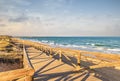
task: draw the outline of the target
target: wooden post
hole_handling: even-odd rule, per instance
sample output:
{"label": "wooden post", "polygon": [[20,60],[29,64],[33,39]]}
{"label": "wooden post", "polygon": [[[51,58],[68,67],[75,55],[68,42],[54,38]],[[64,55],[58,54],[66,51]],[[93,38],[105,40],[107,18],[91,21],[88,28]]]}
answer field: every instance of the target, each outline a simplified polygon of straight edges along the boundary
{"label": "wooden post", "polygon": [[46,47],[44,47],[44,51],[46,54]]}
{"label": "wooden post", "polygon": [[59,56],[59,61],[62,62],[62,53],[60,49]]}
{"label": "wooden post", "polygon": [[50,58],[52,58],[52,48],[50,48],[49,51]]}
{"label": "wooden post", "polygon": [[47,53],[47,50],[45,45],[44,52]]}
{"label": "wooden post", "polygon": [[42,45],[41,50],[43,53],[43,47]]}
{"label": "wooden post", "polygon": [[76,70],[80,70],[80,67],[81,55],[79,51],[76,56],[77,56],[77,63]]}

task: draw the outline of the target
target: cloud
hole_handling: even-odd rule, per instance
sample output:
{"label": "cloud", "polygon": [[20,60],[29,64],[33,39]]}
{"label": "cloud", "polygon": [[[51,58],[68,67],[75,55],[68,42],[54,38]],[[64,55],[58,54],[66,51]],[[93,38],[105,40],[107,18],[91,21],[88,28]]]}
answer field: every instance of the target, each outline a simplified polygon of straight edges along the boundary
{"label": "cloud", "polygon": [[54,8],[56,8],[64,6],[64,5],[66,2],[66,0],[47,0],[45,1],[44,2],[44,6]]}
{"label": "cloud", "polygon": [[15,18],[11,18],[7,21],[12,22],[24,22],[28,20],[28,19],[30,19],[25,16],[19,16]]}
{"label": "cloud", "polygon": [[[102,15],[103,14],[98,15],[92,14],[93,15],[89,15],[82,13],[76,14],[70,11],[69,12],[68,3],[71,4],[73,0],[44,0],[43,2],[43,6],[39,8],[39,6],[36,7],[40,9],[37,9],[38,10],[44,10],[47,12],[42,13],[38,11],[32,11],[33,9],[36,10],[36,9],[34,9],[36,5],[32,5],[31,7],[31,2],[27,0],[14,0],[8,1],[4,0],[0,0],[0,32],[1,34],[18,35],[32,35],[51,36],[56,36],[54,35],[61,36],[59,35],[68,36],[83,36],[92,35],[90,36],[103,35],[101,36],[109,35],[120,36],[120,31],[119,33],[120,27],[120,17],[118,16],[107,16],[106,14]],[[55,14],[50,14],[49,12],[53,12]],[[24,7],[27,6],[28,8]],[[24,10],[28,9],[27,10],[27,11]],[[39,1],[38,3],[40,3]],[[27,9],[24,9],[25,8]],[[11,31],[8,31],[9,30]]]}
{"label": "cloud", "polygon": [[14,16],[25,13],[25,11],[24,7],[29,6],[31,4],[29,0],[0,0],[0,15],[9,16]]}
{"label": "cloud", "polygon": [[[102,36],[107,35],[111,35],[115,36],[115,35],[119,36],[120,35],[119,30],[120,26],[119,19],[114,17],[106,17],[108,16],[104,17],[106,16],[101,17],[103,16],[99,17],[92,17],[82,16],[80,17],[76,16],[70,17],[72,16],[70,16],[66,17],[62,18],[62,16],[59,20],[57,17],[57,20],[50,20],[52,21],[46,23],[50,23],[48,24],[48,29],[53,28],[51,29],[55,31],[49,31],[49,33],[53,33],[53,32],[57,34],[58,35],[78,35],[76,36],[83,35],[90,35],[94,36],[99,35],[100,37],[100,35]],[[50,27],[49,24],[51,23],[52,23],[52,26]],[[116,24],[118,24],[117,27],[116,26],[115,28]]]}
{"label": "cloud", "polygon": [[106,27],[106,34],[117,36],[120,36],[120,24],[116,24],[112,25],[108,27]]}
{"label": "cloud", "polygon": [[[83,16],[69,16],[71,15],[63,16],[59,16],[59,17],[55,15],[54,16],[50,15],[43,14],[39,14],[33,15],[31,12],[31,15],[19,15],[16,17],[8,18],[8,21],[6,21],[7,27],[4,28],[0,30],[4,30],[4,32],[8,33],[13,32],[10,34],[15,35],[31,35],[51,36],[57,35],[58,36],[62,36],[60,35],[67,36],[85,36],[89,35],[94,36],[103,36],[107,35],[110,36],[110,35],[114,36],[118,36],[120,35],[119,31],[120,27],[120,22],[119,18],[113,17],[104,16],[98,17],[82,15]],[[7,31],[7,30],[11,30],[12,31]]]}
{"label": "cloud", "polygon": [[0,27],[6,27],[6,24],[0,24]]}
{"label": "cloud", "polygon": [[[21,5],[23,6],[23,5],[30,5],[32,3],[29,0],[9,0],[9,1],[8,0],[0,0],[0,3],[1,5],[0,6],[4,6],[4,8],[9,8],[9,6],[12,6],[12,5],[17,7],[17,6],[20,6]],[[6,5],[8,5],[6,6]],[[6,7],[5,6],[6,6]],[[8,7],[7,7],[8,6]]]}

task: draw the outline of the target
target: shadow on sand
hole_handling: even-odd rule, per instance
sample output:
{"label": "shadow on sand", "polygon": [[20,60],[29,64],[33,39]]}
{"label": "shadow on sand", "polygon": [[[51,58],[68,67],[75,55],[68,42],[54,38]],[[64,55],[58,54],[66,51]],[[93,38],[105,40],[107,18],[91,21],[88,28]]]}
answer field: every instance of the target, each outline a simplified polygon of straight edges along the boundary
{"label": "shadow on sand", "polygon": [[[30,58],[31,59],[42,59],[42,62],[41,60],[37,62],[33,63],[34,64],[40,63],[43,62],[48,61],[45,65],[41,66],[40,67],[35,73],[34,77],[35,79],[35,81],[47,81],[55,78],[55,81],[73,81],[78,79],[81,78],[81,81],[88,81],[87,79],[91,76],[91,70],[87,70],[75,71],[68,71],[60,72],[50,73],[48,72],[47,74],[47,71],[50,71],[54,69],[64,65],[65,64],[59,64],[55,66],[51,67],[48,66],[56,60],[59,60],[59,56],[57,55],[52,58],[48,58],[48,53],[47,55],[46,53],[47,57],[41,57],[42,54],[46,54],[42,52],[41,54],[40,52],[40,54]],[[111,79],[110,77],[116,73],[116,72],[120,72],[119,70],[114,69],[114,67],[103,67],[105,68],[100,68],[93,70],[92,69],[92,73],[93,71],[95,72],[93,76],[92,74],[92,76],[97,78],[101,80],[101,81],[120,81],[120,79],[118,78],[120,75],[118,75],[114,78]],[[64,55],[62,55],[62,62],[64,62],[64,63],[69,65],[73,67],[73,64],[72,66],[71,62],[68,61]],[[84,67],[85,65],[89,66],[94,65],[93,63],[86,61],[81,61],[81,66]],[[72,61],[75,65],[77,60],[73,57],[70,57],[69,55],[69,57]],[[109,73],[109,72],[113,72],[114,70],[114,73],[112,74],[113,73]],[[107,74],[105,72],[107,71],[108,73]],[[49,69],[44,69],[47,68]],[[58,70],[60,70],[59,68]],[[117,76],[117,80],[116,78]],[[110,78],[110,80],[108,79]]]}

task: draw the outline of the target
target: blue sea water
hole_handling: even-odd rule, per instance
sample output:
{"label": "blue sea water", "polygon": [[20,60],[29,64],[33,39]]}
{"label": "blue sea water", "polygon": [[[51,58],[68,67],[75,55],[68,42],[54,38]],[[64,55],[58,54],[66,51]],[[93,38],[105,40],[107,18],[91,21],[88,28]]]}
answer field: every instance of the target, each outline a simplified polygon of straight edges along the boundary
{"label": "blue sea water", "polygon": [[55,47],[71,48],[73,49],[84,50],[91,51],[100,52],[109,53],[120,54],[120,37],[21,37],[22,39],[34,41],[43,43],[48,44]]}

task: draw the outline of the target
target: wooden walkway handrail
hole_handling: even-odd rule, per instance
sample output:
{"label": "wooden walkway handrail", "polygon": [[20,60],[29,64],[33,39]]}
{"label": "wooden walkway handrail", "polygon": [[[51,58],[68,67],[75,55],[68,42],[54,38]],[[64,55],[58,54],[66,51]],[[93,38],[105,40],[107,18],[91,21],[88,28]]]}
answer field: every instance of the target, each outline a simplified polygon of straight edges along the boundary
{"label": "wooden walkway handrail", "polygon": [[33,66],[32,66],[30,61],[28,57],[28,54],[26,53],[25,46],[23,46],[23,66],[25,66],[21,69],[12,70],[10,71],[0,72],[0,81],[11,81],[15,80],[15,81],[23,78],[23,80],[21,81],[33,81],[33,76],[35,71],[34,70]]}
{"label": "wooden walkway handrail", "polygon": [[[76,50],[65,48],[52,47],[48,45],[35,42],[32,42],[27,40],[15,39],[16,41],[22,43],[24,40],[24,44],[30,46],[31,46],[44,52],[49,54],[51,57],[55,55],[59,55],[59,61],[62,61],[62,56],[65,55],[65,57],[69,60],[70,60],[69,57],[70,56],[75,57],[77,61],[76,66],[76,67],[78,70],[82,68],[80,66],[81,62],[81,58],[82,60],[81,56],[84,57],[88,56],[86,57],[91,58],[93,58],[103,61],[109,62],[109,60],[112,60],[111,64],[114,60],[116,62],[120,61],[120,55],[110,54],[106,54],[97,52],[93,52],[78,50]],[[99,67],[99,63],[98,66],[96,64],[95,67]],[[113,66],[117,63],[114,64],[113,62]],[[102,67],[101,64],[100,67]],[[108,66],[110,65],[109,63]],[[95,66],[90,66],[93,67]],[[88,67],[90,67],[89,65]]]}
{"label": "wooden walkway handrail", "polygon": [[[28,76],[32,76],[34,71],[33,69],[26,69],[22,68],[24,69],[20,69],[8,71],[4,72],[0,72],[0,81],[10,81],[19,79],[25,77],[26,78]],[[30,77],[31,80],[23,80],[26,81],[32,81],[32,78]]]}
{"label": "wooden walkway handrail", "polygon": [[[31,46],[44,52],[49,54],[50,57],[51,55],[51,57],[55,55],[59,55],[59,61],[62,61],[62,55],[71,56],[76,58],[77,62],[77,63],[73,65],[78,69],[80,69],[80,58],[81,56],[79,51],[70,49],[57,48],[51,47],[51,46],[39,43],[29,41],[25,40],[21,40],[19,39],[17,40],[16,38],[16,41],[24,44],[25,45]],[[72,64],[73,64],[73,63],[72,62]]]}
{"label": "wooden walkway handrail", "polygon": [[24,53],[23,58],[24,59],[23,64],[24,68],[29,68],[34,69],[34,68],[31,63],[27,53],[26,50],[25,46],[23,44],[23,53],[24,51],[23,55]]}

